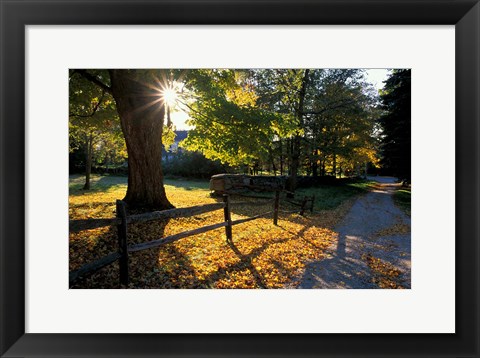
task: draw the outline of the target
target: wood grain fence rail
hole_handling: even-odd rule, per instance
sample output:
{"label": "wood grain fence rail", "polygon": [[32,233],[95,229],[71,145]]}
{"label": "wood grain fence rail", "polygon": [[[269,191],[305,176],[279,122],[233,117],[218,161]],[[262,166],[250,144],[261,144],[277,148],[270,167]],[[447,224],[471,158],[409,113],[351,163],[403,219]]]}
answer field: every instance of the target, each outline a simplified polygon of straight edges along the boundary
{"label": "wood grain fence rail", "polygon": [[120,272],[120,282],[124,285],[128,285],[129,281],[128,267],[129,261],[128,253],[142,250],[159,246],[167,243],[176,241],[182,238],[202,233],[222,227],[227,226],[229,222],[224,222],[199,228],[145,243],[127,246],[127,236],[128,224],[173,218],[189,217],[195,215],[214,211],[227,207],[228,196],[225,202],[221,203],[215,203],[195,206],[184,208],[171,209],[126,216],[126,204],[122,201],[117,199],[116,206],[116,218],[100,219],[70,220],[69,226],[71,232],[75,232],[116,225],[117,229],[118,247],[118,252],[106,256],[96,261],[87,264],[76,270],[69,272],[69,281],[71,286],[79,279],[88,275],[92,274],[100,269],[119,260]]}
{"label": "wood grain fence rail", "polygon": [[70,220],[69,224],[69,228],[70,232],[78,232],[93,229],[109,226],[117,225],[121,221],[117,218],[110,218],[106,219],[86,219]]}
{"label": "wood grain fence rail", "polygon": [[132,245],[128,246],[128,252],[135,252],[157,247],[165,244],[174,242],[180,239],[191,236],[217,229],[228,225],[227,221],[218,223],[183,232],[148,242]]}
{"label": "wood grain fence rail", "polygon": [[145,222],[155,220],[162,220],[170,218],[174,218],[189,217],[195,215],[209,212],[217,210],[224,208],[225,203],[212,203],[210,204],[199,205],[185,208],[168,209],[168,210],[132,215],[127,217],[127,223],[129,224],[139,222]]}
{"label": "wood grain fence rail", "polygon": [[252,206],[263,206],[274,203],[274,199],[270,199],[269,201],[259,202],[250,201],[236,202],[230,203],[230,205],[235,206],[245,205]]}
{"label": "wood grain fence rail", "polygon": [[[224,207],[225,203],[214,203],[210,204],[200,205],[185,208],[171,209],[146,213],[142,214],[131,215],[127,217],[127,223],[129,224],[139,222],[147,222],[153,220],[158,220],[170,218],[174,218],[187,217],[220,209]],[[118,218],[96,219],[89,219],[71,220],[69,224],[70,232],[76,232],[110,226],[121,224],[121,219],[117,217]]]}
{"label": "wood grain fence rail", "polygon": [[102,268],[115,262],[121,257],[120,253],[116,252],[108,255],[96,261],[87,264],[81,267],[80,269],[69,272],[69,278],[70,284],[74,283],[78,279],[90,273],[97,271]]}
{"label": "wood grain fence rail", "polygon": [[[231,203],[228,195],[223,195],[223,202],[195,206],[184,208],[171,209],[140,214],[126,215],[126,204],[118,199],[116,203],[116,218],[104,219],[97,219],[75,220],[70,221],[70,231],[75,232],[108,226],[117,225],[118,251],[93,262],[87,264],[76,270],[69,273],[70,287],[79,279],[93,273],[106,266],[118,261],[119,267],[120,284],[126,287],[129,283],[129,253],[136,252],[161,246],[184,238],[224,227],[227,243],[232,241],[232,226],[241,224],[273,214],[273,224],[278,225],[278,214],[285,211],[279,210],[280,202],[280,191],[276,191],[274,199],[267,202],[241,202]],[[127,240],[128,230],[128,224],[173,218],[188,217],[199,214],[215,211],[220,209],[224,209],[224,221],[179,233],[147,242],[128,246]],[[273,210],[250,217],[236,220],[231,220],[231,207],[235,205],[263,206],[273,203]],[[314,197],[305,197],[300,205],[300,214],[303,215],[307,204],[310,200],[310,208],[313,212]],[[297,210],[287,212],[299,212]]]}

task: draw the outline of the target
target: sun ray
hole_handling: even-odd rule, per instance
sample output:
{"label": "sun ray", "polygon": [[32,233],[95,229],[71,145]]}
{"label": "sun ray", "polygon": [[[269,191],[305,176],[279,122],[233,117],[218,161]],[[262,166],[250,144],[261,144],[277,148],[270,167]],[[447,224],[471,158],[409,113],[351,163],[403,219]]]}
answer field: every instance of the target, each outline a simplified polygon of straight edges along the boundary
{"label": "sun ray", "polygon": [[154,100],[134,109],[133,112],[134,113],[138,113],[148,109],[158,103],[160,103],[161,107],[163,106],[163,101],[161,98],[157,98],[159,99]]}
{"label": "sun ray", "polygon": [[170,107],[174,106],[175,103],[177,99],[177,94],[176,90],[172,87],[168,87],[164,89],[163,89],[161,94],[162,96],[163,101]]}

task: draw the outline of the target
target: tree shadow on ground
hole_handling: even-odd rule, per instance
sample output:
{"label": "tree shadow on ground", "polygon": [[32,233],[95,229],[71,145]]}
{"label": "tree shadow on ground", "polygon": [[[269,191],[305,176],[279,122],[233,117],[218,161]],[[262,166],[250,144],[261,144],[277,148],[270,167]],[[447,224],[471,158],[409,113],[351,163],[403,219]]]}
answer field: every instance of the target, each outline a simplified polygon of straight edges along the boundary
{"label": "tree shadow on ground", "polygon": [[245,267],[249,270],[253,277],[257,286],[260,288],[267,288],[263,278],[255,267],[252,262],[253,258],[259,255],[268,245],[265,244],[257,249],[253,250],[250,254],[246,255],[242,254],[242,253],[235,245],[232,241],[229,241],[228,244],[237,257],[239,258],[241,263],[243,263]]}
{"label": "tree shadow on ground", "polygon": [[[291,267],[285,267],[281,259],[262,255],[270,246],[299,240],[306,241],[305,245],[316,245],[307,239],[301,237],[312,224],[308,219],[297,217],[293,219],[301,225],[295,232],[284,229],[287,236],[277,232],[276,236],[270,238],[266,241],[259,241],[257,247],[255,242],[245,246],[243,241],[236,243],[219,242],[219,232],[211,236],[215,243],[209,246],[208,241],[203,251],[208,254],[195,257],[189,243],[183,244],[183,240],[195,242],[205,239],[200,237],[181,239],[182,244],[173,243],[129,254],[130,288],[209,288],[236,287],[225,283],[237,275],[248,276],[248,282],[241,282],[237,287],[259,288],[278,287],[267,280],[264,271],[260,272],[255,265],[259,258],[273,269],[287,273],[285,277],[292,277]],[[70,254],[71,262],[70,269],[76,269],[87,262],[91,262],[118,250],[117,235],[115,226],[97,231],[90,231],[77,234],[70,240]],[[162,238],[166,236],[166,226],[170,223],[175,231],[177,226],[173,221],[178,219],[153,221],[128,225],[128,244],[132,245]],[[77,284],[72,288],[122,288],[119,284],[119,268],[117,262],[101,270]],[[182,230],[182,223],[178,227],[179,232],[204,225],[187,219],[187,225]],[[213,256],[221,258],[224,253],[230,257],[223,265],[217,261],[212,261]],[[214,222],[222,222],[223,215],[220,210]],[[205,265],[199,270],[197,259],[205,260]],[[281,215],[279,220],[288,220],[293,217]],[[211,218],[200,218],[208,225]],[[210,249],[218,250],[215,255],[210,255]],[[250,216],[249,207],[243,212]],[[98,236],[95,240],[89,237]]]}
{"label": "tree shadow on ground", "polygon": [[126,187],[128,179],[127,176],[119,176],[109,175],[103,176],[95,175],[91,177],[90,184],[90,190],[84,190],[83,187],[85,183],[85,179],[84,175],[71,175],[69,178],[69,196],[80,196],[85,194],[106,191],[110,190],[116,187]]}
{"label": "tree shadow on ground", "polygon": [[[211,287],[214,283],[214,282],[231,276],[232,272],[239,271],[248,270],[252,276],[252,278],[256,288],[264,289],[268,288],[267,284],[263,275],[258,271],[253,263],[253,260],[261,255],[269,246],[285,242],[291,239],[280,239],[265,243],[249,252],[248,254],[242,253],[240,249],[232,242],[227,243],[229,247],[240,261],[235,263],[230,264],[225,267],[220,268],[206,277],[200,282],[206,287]],[[277,266],[283,268],[283,266],[277,261]]]}
{"label": "tree shadow on ground", "polygon": [[[69,271],[77,270],[84,265],[98,260],[112,253],[118,252],[118,243],[116,226],[104,228],[82,231],[70,235],[69,246]],[[118,262],[115,262],[93,273],[85,275],[73,284],[70,288],[88,288],[92,289],[103,288],[120,288],[119,279],[119,267]]]}
{"label": "tree shadow on ground", "polygon": [[[402,258],[398,253],[402,253],[402,249],[393,245],[382,245],[376,242],[359,244],[361,251],[353,253],[346,251],[347,240],[351,246],[353,241],[360,241],[361,237],[343,234],[339,236],[336,246],[332,247],[325,259],[308,264],[299,282],[299,288],[320,288],[327,289],[335,288],[358,289],[403,288],[410,288],[410,270],[409,265],[401,265],[402,260],[409,263],[410,257]],[[393,236],[384,238],[389,243]],[[391,251],[390,255],[385,255],[384,251]]]}
{"label": "tree shadow on ground", "polygon": [[378,288],[375,284],[371,282],[371,271],[366,263],[361,257],[346,256],[346,235],[340,235],[335,248],[332,248],[324,259],[309,263],[306,267],[303,275],[300,280],[299,288],[340,288],[365,289]]}
{"label": "tree shadow on ground", "polygon": [[[69,246],[69,271],[76,270],[88,263],[93,262],[119,250],[117,229],[114,225],[109,227],[82,231],[70,235]],[[133,287],[141,286],[147,272],[154,269],[158,264],[159,248],[154,248],[143,251],[129,254],[129,272],[130,282]],[[81,279],[72,286],[72,288],[121,288],[119,281],[119,268],[118,261],[101,269],[96,272]],[[127,231],[127,244],[132,245],[158,239],[164,237],[164,232],[169,220],[156,221],[141,223],[129,224]]]}
{"label": "tree shadow on ground", "polygon": [[[288,241],[288,239],[281,239],[269,243],[265,243],[247,254],[242,253],[233,242],[226,243],[240,261],[228,265],[224,267],[220,267],[203,278],[199,278],[194,269],[191,263],[191,258],[183,254],[171,244],[166,245],[159,249],[164,251],[159,254],[163,259],[157,263],[153,271],[147,274],[148,283],[144,279],[147,287],[136,285],[136,288],[146,288],[150,287],[159,288],[181,288],[185,289],[194,288],[201,288],[205,289],[212,288],[216,288],[215,284],[219,281],[230,277],[235,271],[242,271],[246,269],[250,272],[256,288],[267,288],[264,278],[255,267],[252,261],[271,245]],[[277,265],[281,266],[281,264],[277,262]]]}

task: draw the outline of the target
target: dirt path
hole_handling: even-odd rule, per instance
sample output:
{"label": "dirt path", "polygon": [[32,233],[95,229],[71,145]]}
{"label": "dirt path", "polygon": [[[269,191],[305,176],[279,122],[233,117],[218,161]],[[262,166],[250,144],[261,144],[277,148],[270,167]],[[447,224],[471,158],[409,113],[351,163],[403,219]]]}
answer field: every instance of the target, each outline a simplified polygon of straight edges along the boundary
{"label": "dirt path", "polygon": [[411,252],[410,218],[394,205],[392,195],[399,186],[390,179],[381,177],[377,188],[357,200],[348,213],[336,229],[339,235],[338,241],[329,249],[327,257],[320,261],[310,263],[306,268],[298,288],[351,288],[360,289],[383,288],[410,288]]}

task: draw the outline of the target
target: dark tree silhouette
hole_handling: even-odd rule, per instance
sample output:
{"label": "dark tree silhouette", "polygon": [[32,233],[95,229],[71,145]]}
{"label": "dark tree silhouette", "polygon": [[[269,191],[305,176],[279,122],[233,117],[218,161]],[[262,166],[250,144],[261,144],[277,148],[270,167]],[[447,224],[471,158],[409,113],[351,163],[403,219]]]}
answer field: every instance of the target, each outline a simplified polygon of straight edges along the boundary
{"label": "dark tree silhouette", "polygon": [[383,108],[387,113],[380,118],[380,123],[383,129],[382,146],[382,158],[381,163],[386,172],[399,178],[404,181],[411,181],[411,69],[399,69],[393,71],[385,83],[384,91],[381,96],[382,104]]}

